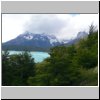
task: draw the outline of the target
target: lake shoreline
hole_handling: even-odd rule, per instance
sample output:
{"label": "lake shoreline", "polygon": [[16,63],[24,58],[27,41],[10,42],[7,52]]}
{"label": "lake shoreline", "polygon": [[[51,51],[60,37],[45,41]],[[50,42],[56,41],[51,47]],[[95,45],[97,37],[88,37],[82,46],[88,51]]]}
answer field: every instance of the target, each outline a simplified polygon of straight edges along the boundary
{"label": "lake shoreline", "polygon": [[[26,51],[30,53],[28,54],[31,54],[32,58],[34,58],[35,63],[39,63],[43,61],[47,58],[50,57],[49,53],[48,52],[44,52],[40,51],[42,52],[38,51]],[[9,51],[9,55],[20,54],[26,52],[24,51],[13,51],[9,50],[8,53]]]}
{"label": "lake shoreline", "polygon": [[50,51],[37,51],[33,50],[35,51],[31,50],[30,51],[28,50],[1,50],[4,51],[9,51],[22,52],[45,52],[50,53]]}

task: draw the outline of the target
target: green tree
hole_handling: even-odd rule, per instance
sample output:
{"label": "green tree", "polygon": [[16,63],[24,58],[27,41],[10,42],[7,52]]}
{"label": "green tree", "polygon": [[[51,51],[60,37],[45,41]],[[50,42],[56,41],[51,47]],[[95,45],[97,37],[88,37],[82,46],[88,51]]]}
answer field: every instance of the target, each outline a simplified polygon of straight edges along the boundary
{"label": "green tree", "polygon": [[11,70],[9,69],[10,67],[9,58],[8,54],[9,56],[9,52],[7,51],[3,51],[2,54],[2,85],[10,85],[10,83],[12,79],[11,77],[12,77],[10,74]]}
{"label": "green tree", "polygon": [[96,25],[95,27],[92,23],[89,27],[89,33],[90,35],[96,31]]}
{"label": "green tree", "polygon": [[[23,85],[27,85],[27,80],[29,76],[34,76],[35,74],[34,68],[35,66],[34,60],[28,52],[24,52],[21,54],[9,55],[9,60],[5,61],[7,60],[2,60],[3,64],[2,66],[3,70],[3,72],[6,72],[4,73],[3,74],[4,77],[5,75],[6,79],[3,77],[2,78],[3,81],[7,81],[4,83],[7,83],[2,85],[17,85],[15,86],[19,85],[19,86]],[[6,69],[5,67],[6,65]]]}
{"label": "green tree", "polygon": [[36,64],[35,72],[36,72],[35,76],[33,77],[29,77],[28,82],[29,85],[38,86],[49,86],[50,84],[50,75],[49,71],[50,65],[49,67],[50,63],[46,61],[43,61],[43,62]]}

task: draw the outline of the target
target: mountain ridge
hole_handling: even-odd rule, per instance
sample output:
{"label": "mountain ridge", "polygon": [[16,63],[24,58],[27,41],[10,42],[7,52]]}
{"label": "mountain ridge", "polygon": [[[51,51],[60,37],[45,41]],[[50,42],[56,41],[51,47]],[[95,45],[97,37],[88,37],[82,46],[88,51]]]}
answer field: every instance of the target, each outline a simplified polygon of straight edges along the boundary
{"label": "mountain ridge", "polygon": [[85,35],[88,33],[84,32],[79,32],[76,38],[75,39],[67,40],[68,39],[60,41],[59,40],[56,36],[55,36],[51,34],[41,33],[32,33],[27,31],[25,32],[24,33],[19,35],[15,38],[2,44],[3,51],[4,50],[23,50],[28,49],[26,50],[31,50],[35,51],[33,50],[46,51],[44,50],[48,51],[51,47],[63,45],[69,45],[73,44],[83,38],[87,36]]}

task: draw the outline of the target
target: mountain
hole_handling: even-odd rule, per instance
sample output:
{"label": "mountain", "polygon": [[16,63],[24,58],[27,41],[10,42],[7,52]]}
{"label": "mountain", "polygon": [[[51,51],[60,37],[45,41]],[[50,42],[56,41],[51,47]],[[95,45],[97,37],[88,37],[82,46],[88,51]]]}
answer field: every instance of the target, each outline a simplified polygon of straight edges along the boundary
{"label": "mountain", "polygon": [[2,44],[2,49],[5,50],[15,50],[22,51],[20,50],[24,51],[22,50],[38,51],[49,51],[50,48],[56,46],[63,45],[67,46],[65,45],[70,45],[74,44],[80,40],[80,39],[85,38],[88,34],[85,32],[80,32],[78,33],[76,38],[68,40],[66,39],[61,41],[57,39],[54,35],[43,33],[38,34],[34,33],[32,33],[27,31],[25,32],[22,34],[21,34],[15,38]]}
{"label": "mountain", "polygon": [[83,32],[78,32],[77,37],[77,39],[82,39],[87,37],[88,36],[88,32],[87,34],[84,30]]}
{"label": "mountain", "polygon": [[80,41],[80,39],[83,39],[88,37],[88,33],[84,31],[80,31],[82,32],[78,32],[77,36],[73,39],[69,40],[66,44],[67,45],[71,45],[76,43]]}
{"label": "mountain", "polygon": [[60,43],[57,38],[53,35],[45,34],[46,33],[38,34],[34,34],[27,31],[26,32],[16,37],[16,38],[4,43],[3,42],[2,48],[5,50],[6,49],[10,50],[8,49],[13,50],[40,50],[38,51],[43,50],[41,51],[46,50],[47,50],[51,47],[55,46],[60,45]]}

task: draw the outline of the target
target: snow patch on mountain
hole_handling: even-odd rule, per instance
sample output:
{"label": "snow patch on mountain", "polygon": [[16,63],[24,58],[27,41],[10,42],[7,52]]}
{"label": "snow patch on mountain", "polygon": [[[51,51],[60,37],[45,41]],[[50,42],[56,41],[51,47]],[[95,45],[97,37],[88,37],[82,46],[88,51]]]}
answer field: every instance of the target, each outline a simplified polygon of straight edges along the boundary
{"label": "snow patch on mountain", "polygon": [[49,43],[53,45],[53,44],[59,42],[57,38],[53,35],[42,33],[41,36],[43,36],[43,41],[45,36],[47,38],[49,38],[47,39],[51,42]]}
{"label": "snow patch on mountain", "polygon": [[58,42],[57,38],[53,36],[47,36],[50,41],[51,44]]}
{"label": "snow patch on mountain", "polygon": [[33,39],[34,36],[33,33],[31,33],[27,31],[22,34],[17,37],[20,38],[18,37],[23,38],[29,40]]}
{"label": "snow patch on mountain", "polygon": [[31,35],[27,36],[24,36],[25,39],[29,40],[33,39],[33,36]]}
{"label": "snow patch on mountain", "polygon": [[51,37],[50,42],[52,44],[59,41],[56,40],[58,39],[52,39]]}

